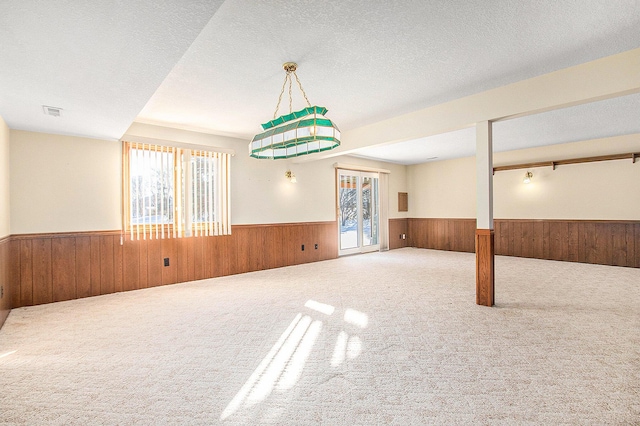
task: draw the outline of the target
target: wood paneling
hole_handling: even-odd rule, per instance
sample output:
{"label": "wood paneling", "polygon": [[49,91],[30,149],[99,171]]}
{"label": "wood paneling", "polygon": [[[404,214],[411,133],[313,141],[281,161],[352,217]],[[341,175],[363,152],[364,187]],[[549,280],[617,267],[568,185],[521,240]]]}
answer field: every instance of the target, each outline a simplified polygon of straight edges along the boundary
{"label": "wood paneling", "polygon": [[88,236],[78,236],[74,238],[75,242],[75,266],[76,298],[82,298],[92,296],[91,287],[91,238]]}
{"label": "wood paneling", "polygon": [[[0,241],[0,277],[5,279],[5,296],[0,302],[0,323],[4,306],[18,307],[120,291],[246,272],[337,258],[337,222],[305,223],[256,225],[235,225],[230,236],[132,241],[127,234],[122,245],[118,231],[10,236]],[[640,221],[495,220],[494,249],[496,254],[633,267],[640,267]],[[475,251],[476,219],[411,219],[390,219],[390,249],[406,246],[468,252]],[[170,258],[170,267],[163,267],[163,259]],[[398,238],[401,233],[407,233],[407,241]]]}
{"label": "wood paneling", "polygon": [[121,238],[120,236],[113,236],[114,264],[114,291],[119,292],[123,291],[124,264],[124,260],[123,256],[124,248],[122,244],[120,244]]}
{"label": "wood paneling", "polygon": [[[139,261],[138,268],[138,288],[140,289],[148,287],[148,258],[147,254],[148,250],[148,240],[139,240],[134,243],[138,245],[138,257]],[[129,243],[133,241],[125,241],[125,246]]]}
{"label": "wood paneling", "polygon": [[495,235],[494,230],[484,229],[477,229],[475,233],[476,269],[476,304],[490,307],[494,305],[494,296],[495,292],[494,285],[495,270],[494,261],[495,246],[494,245]]}
{"label": "wood paneling", "polygon": [[[640,267],[640,221],[589,221],[567,220],[508,220],[500,219],[494,221],[495,233],[495,255],[502,255],[631,267]],[[409,245],[414,247],[447,250],[473,252],[475,225],[475,219],[429,219],[408,219]]]}
{"label": "wood paneling", "polygon": [[24,240],[20,242],[20,287],[19,291],[20,295],[20,301],[18,306],[28,306],[33,304],[33,262],[32,258],[33,254],[32,249],[33,245],[31,240]]}
{"label": "wood paneling", "polygon": [[124,291],[140,289],[140,241],[128,241],[127,244],[124,244],[122,249],[123,263],[123,289]]}
{"label": "wood paneling", "polygon": [[[205,268],[204,249],[203,245],[204,238],[200,237],[192,237],[193,253],[193,263],[194,273],[193,280],[198,280],[206,278]],[[227,255],[232,256],[228,253]]]}
{"label": "wood paneling", "polygon": [[611,265],[613,261],[613,231],[610,224],[600,223],[596,223],[596,263]]}
{"label": "wood paneling", "polygon": [[53,301],[52,272],[51,245],[51,238],[37,238],[32,241],[33,267],[32,275],[33,279],[33,305],[41,304]]}
{"label": "wood paneling", "polygon": [[101,275],[100,271],[101,257],[100,244],[101,236],[91,236],[90,239],[90,295],[93,296],[100,295],[100,283]]}
{"label": "wood paneling", "polygon": [[163,271],[162,240],[156,239],[147,240],[147,258],[148,286],[151,287],[158,286],[163,284]]}
{"label": "wood paneling", "polygon": [[573,222],[568,222],[567,247],[567,255],[566,260],[574,262],[579,262],[579,223]]}
{"label": "wood paneling", "polygon": [[533,222],[533,238],[534,258],[538,258],[540,259],[544,258],[544,225],[543,221]]}
{"label": "wood paneling", "polygon": [[530,258],[534,257],[534,228],[533,223],[529,222],[523,222],[521,225],[521,233],[522,231],[521,240],[521,256]]}
{"label": "wood paneling", "polygon": [[[389,249],[394,249],[406,247],[408,246],[408,219],[389,219]],[[400,238],[404,233],[405,239]]]}
{"label": "wood paneling", "polygon": [[[640,223],[636,223],[634,226],[635,230],[635,256],[633,256],[635,259],[635,267],[636,267],[640,268]],[[630,263],[631,261],[628,254],[628,262]]]}
{"label": "wood paneling", "polygon": [[11,242],[7,236],[6,238],[0,238],[0,286],[2,287],[0,295],[0,327],[3,325],[11,309],[13,301],[13,287],[9,284],[12,274],[10,270],[11,266]]}
{"label": "wood paneling", "polygon": [[52,276],[53,301],[58,301],[71,300],[77,298],[76,277],[76,242],[75,238],[57,238],[51,240]]}
{"label": "wood paneling", "polygon": [[189,247],[190,239],[180,238],[182,239],[176,239],[176,252],[175,256],[180,260],[176,266],[176,282],[186,282],[191,280],[189,272],[190,269],[188,260],[189,258]]}
{"label": "wood paneling", "polygon": [[[177,271],[180,260],[177,256],[177,245],[176,243],[177,239],[161,239],[161,260],[162,270],[161,268],[162,277],[162,284],[164,285],[177,283]],[[169,266],[164,266],[164,258],[169,258]]]}
{"label": "wood paneling", "polygon": [[[337,226],[335,222],[304,223],[259,225],[235,225],[230,236],[171,239],[131,240],[130,235],[125,235],[121,246],[119,231],[79,233],[20,235],[4,239],[0,249],[0,273],[9,276],[12,284],[7,306],[18,307],[162,285],[329,259],[337,258]],[[169,266],[164,267],[164,258],[169,258]],[[300,250],[303,243],[306,251]]]}
{"label": "wood paneling", "polygon": [[107,236],[99,238],[100,254],[100,264],[99,268],[100,274],[100,294],[109,294],[115,292],[115,278],[114,245],[113,236]]}
{"label": "wood paneling", "polygon": [[408,246],[441,250],[459,251],[466,252],[474,252],[475,248],[475,233],[476,219],[439,219],[441,218],[417,219],[411,218],[407,219],[408,239]]}
{"label": "wood paneling", "polygon": [[21,305],[20,304],[20,241],[12,239],[9,242],[9,258],[7,288],[5,288],[5,292],[9,292],[11,299],[10,308]]}

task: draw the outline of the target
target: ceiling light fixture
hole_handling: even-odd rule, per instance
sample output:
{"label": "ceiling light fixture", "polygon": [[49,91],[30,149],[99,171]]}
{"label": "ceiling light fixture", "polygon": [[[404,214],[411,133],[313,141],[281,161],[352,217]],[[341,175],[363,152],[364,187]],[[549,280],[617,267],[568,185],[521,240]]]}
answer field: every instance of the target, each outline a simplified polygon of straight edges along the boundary
{"label": "ceiling light fixture", "polygon": [[292,183],[297,183],[297,180],[295,174],[290,170],[289,170],[285,172],[285,177]]}
{"label": "ceiling light fixture", "polygon": [[523,179],[523,183],[528,184],[530,183],[532,178],[533,178],[533,174],[531,171],[527,171],[524,178]]}
{"label": "ceiling light fixture", "polygon": [[[286,75],[272,120],[262,125],[264,132],[257,134],[249,145],[250,156],[255,158],[268,159],[284,159],[329,150],[340,145],[340,132],[336,125],[324,115],[327,111],[326,107],[313,106],[311,105],[296,73],[297,63],[288,62],[283,65]],[[301,110],[293,112],[292,107],[292,74],[295,79],[308,106]],[[283,115],[276,118],[287,83],[289,96],[289,114]]]}

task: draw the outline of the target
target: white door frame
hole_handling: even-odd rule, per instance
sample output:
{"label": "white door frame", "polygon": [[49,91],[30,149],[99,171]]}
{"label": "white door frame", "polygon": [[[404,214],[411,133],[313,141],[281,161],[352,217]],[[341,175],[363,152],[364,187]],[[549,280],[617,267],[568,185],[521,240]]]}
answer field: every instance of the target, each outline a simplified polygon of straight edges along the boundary
{"label": "white door frame", "polygon": [[[376,244],[363,246],[363,231],[362,186],[363,178],[369,178],[379,180],[379,174],[375,172],[367,172],[341,169],[337,169],[336,182],[337,207],[338,235],[338,256],[377,251],[380,249],[379,223],[375,225],[378,234]],[[358,221],[357,230],[357,245],[353,248],[342,249],[341,244],[340,202],[340,187],[342,175],[347,176],[357,176],[357,217]],[[378,205],[376,210],[379,212],[379,185],[378,188],[378,196],[374,197],[373,190],[371,195],[373,200],[377,200]],[[372,229],[374,226],[372,217]],[[378,223],[380,219],[378,213]]]}

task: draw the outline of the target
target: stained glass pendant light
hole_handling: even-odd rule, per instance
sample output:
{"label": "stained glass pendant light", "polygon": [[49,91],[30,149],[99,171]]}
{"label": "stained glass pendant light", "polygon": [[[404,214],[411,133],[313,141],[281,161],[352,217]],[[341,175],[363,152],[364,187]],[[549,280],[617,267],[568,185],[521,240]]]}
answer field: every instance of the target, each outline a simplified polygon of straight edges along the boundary
{"label": "stained glass pendant light", "polygon": [[[284,159],[329,150],[340,145],[340,132],[336,125],[329,119],[324,116],[328,110],[324,107],[311,105],[296,73],[297,63],[289,62],[283,64],[286,75],[272,121],[262,124],[263,132],[255,136],[249,146],[250,157],[265,159]],[[307,108],[297,111],[292,111],[292,76],[294,76],[307,104]],[[289,114],[277,116],[281,101],[287,84],[289,88]]]}

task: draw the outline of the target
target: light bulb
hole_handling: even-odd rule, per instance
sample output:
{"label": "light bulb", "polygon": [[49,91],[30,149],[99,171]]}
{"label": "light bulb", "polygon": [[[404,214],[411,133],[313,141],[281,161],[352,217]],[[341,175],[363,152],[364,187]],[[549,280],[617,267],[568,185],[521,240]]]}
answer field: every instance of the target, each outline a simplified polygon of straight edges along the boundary
{"label": "light bulb", "polygon": [[524,180],[523,178],[523,183],[528,184],[530,183],[533,176],[533,173],[529,171],[525,174]]}

